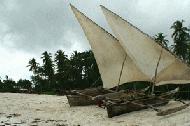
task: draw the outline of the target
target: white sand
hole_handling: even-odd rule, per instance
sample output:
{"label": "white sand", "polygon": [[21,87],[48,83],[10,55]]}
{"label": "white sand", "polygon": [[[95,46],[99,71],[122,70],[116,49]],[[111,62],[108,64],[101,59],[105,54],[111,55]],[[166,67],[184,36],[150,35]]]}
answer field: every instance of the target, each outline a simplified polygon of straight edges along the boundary
{"label": "white sand", "polygon": [[[70,108],[67,101],[65,96],[38,95],[24,94],[0,93],[0,126],[6,125],[19,126],[60,126],[78,126],[76,125],[85,126],[143,126],[190,126],[190,107],[187,108],[174,114],[162,117],[156,116],[156,112],[150,109],[145,110],[126,114],[119,116],[111,118],[107,118],[106,110],[99,108],[95,106],[79,107],[74,107]],[[175,102],[171,102],[168,106],[181,105],[181,104]]]}

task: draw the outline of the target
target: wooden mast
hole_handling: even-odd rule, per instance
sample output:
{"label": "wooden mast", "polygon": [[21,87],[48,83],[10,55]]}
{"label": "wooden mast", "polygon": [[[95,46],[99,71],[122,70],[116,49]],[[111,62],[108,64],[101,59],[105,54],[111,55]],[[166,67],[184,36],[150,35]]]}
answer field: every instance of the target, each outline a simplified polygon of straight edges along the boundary
{"label": "wooden mast", "polygon": [[119,86],[122,74],[123,69],[127,56],[128,55],[126,55],[122,64],[121,70],[120,73],[118,82],[116,90],[117,92],[119,90]]}
{"label": "wooden mast", "polygon": [[161,52],[159,56],[159,58],[156,66],[154,78],[152,86],[151,95],[155,94],[154,93],[154,90],[157,77],[157,72],[161,58],[163,50],[163,48],[162,46]]}

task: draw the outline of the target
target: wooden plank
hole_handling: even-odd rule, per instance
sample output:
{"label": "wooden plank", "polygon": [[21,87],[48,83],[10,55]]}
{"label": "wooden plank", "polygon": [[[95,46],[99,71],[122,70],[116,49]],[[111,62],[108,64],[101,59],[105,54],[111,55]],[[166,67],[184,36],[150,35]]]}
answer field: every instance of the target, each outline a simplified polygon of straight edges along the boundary
{"label": "wooden plank", "polygon": [[182,110],[188,107],[190,104],[186,104],[178,107],[172,108],[162,111],[158,112],[157,115],[159,116],[163,116],[171,114]]}

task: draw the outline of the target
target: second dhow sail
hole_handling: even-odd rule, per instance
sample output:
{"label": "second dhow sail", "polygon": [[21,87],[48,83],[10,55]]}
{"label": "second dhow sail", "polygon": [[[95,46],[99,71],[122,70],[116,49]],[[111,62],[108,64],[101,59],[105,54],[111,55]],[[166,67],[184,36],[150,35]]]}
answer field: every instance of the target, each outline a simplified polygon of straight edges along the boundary
{"label": "second dhow sail", "polygon": [[[72,10],[74,13],[84,32],[87,38],[88,39],[95,57],[101,76],[103,83],[104,88],[110,88],[114,87],[118,85],[118,83],[121,84],[134,81],[150,81],[146,75],[138,69],[129,56],[128,56],[119,43],[117,39],[96,24],[73,6],[71,5]],[[120,73],[122,68],[123,61],[124,63],[121,78],[120,77]],[[119,82],[119,77],[121,80]]]}
{"label": "second dhow sail", "polygon": [[[152,82],[155,82],[157,86],[158,85],[171,83],[175,84],[179,84],[190,83],[190,68],[184,63],[183,63],[173,55],[166,49],[162,47],[162,46],[158,44],[149,36],[144,33],[122,18],[116,14],[112,12],[103,6],[101,6],[101,7],[109,25],[118,39],[120,43],[124,49],[129,55],[137,66],[141,69],[143,73],[147,75]],[[157,71],[156,73],[154,72]]]}

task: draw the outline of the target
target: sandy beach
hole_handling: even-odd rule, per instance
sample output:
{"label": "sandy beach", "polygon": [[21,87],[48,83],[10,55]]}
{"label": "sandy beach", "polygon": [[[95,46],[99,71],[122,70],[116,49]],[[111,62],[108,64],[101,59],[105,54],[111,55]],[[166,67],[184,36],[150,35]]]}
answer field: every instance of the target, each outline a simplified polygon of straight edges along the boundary
{"label": "sandy beach", "polygon": [[[30,94],[5,93],[4,93],[0,93],[0,126],[41,126],[117,126],[175,126],[190,126],[190,107],[176,113],[165,116],[159,117],[161,116],[156,116],[156,112],[154,110],[148,109],[142,111],[134,112],[111,118],[108,118],[107,115],[106,110],[96,106],[74,107],[70,107],[65,96],[40,95]],[[181,103],[175,102],[171,102],[165,107],[159,109],[166,109],[167,107],[183,105]]]}

